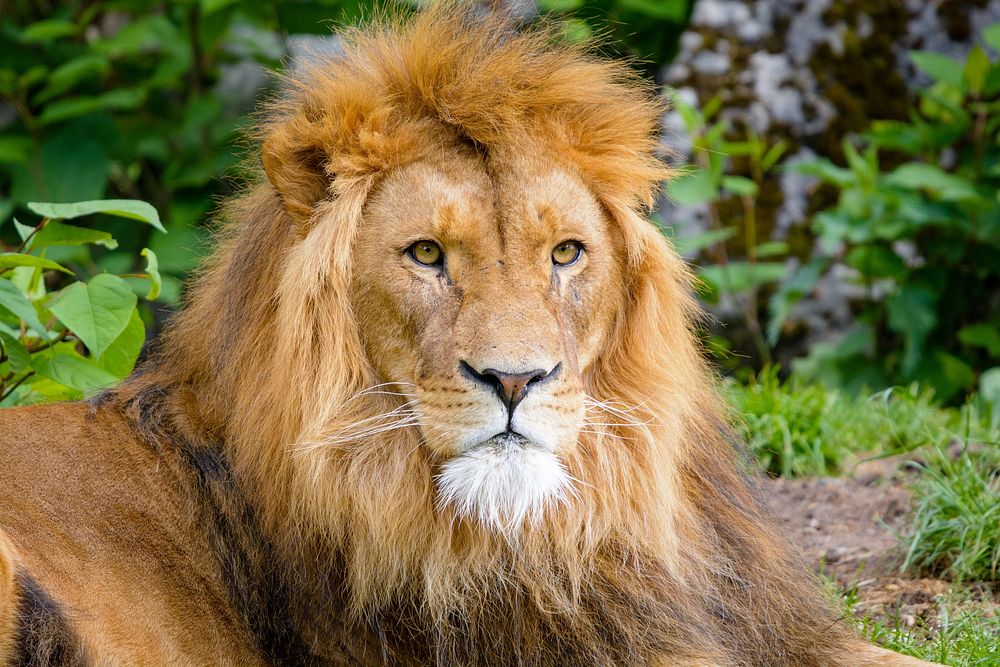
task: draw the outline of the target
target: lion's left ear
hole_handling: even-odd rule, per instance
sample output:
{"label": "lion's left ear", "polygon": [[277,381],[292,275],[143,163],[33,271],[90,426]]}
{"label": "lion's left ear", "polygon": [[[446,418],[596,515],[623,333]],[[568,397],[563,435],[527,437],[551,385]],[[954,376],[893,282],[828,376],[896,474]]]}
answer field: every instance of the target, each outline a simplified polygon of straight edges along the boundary
{"label": "lion's left ear", "polygon": [[317,136],[299,119],[292,119],[273,129],[263,142],[261,160],[266,176],[281,199],[288,214],[298,223],[304,226],[313,215],[318,204],[328,197],[332,178],[329,172],[329,156],[322,146],[316,142]]}

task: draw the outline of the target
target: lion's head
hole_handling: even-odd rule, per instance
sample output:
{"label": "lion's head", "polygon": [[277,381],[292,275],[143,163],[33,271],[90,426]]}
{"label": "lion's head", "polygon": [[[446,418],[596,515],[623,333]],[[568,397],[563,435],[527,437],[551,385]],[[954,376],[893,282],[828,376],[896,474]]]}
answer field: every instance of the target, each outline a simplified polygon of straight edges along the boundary
{"label": "lion's head", "polygon": [[[240,487],[308,600],[342,589],[356,618],[415,616],[403,626],[434,629],[430,642],[458,660],[491,648],[500,664],[514,660],[522,649],[490,640],[492,622],[512,615],[525,649],[560,659],[636,663],[658,652],[697,656],[755,650],[785,641],[787,651],[804,650],[775,629],[826,622],[770,540],[721,431],[725,419],[691,327],[697,315],[685,265],[644,213],[668,170],[655,155],[661,104],[626,68],[576,47],[559,46],[548,32],[519,32],[505,18],[482,19],[439,5],[408,22],[381,24],[343,36],[343,54],[307,66],[271,108],[259,130],[265,177],[229,206],[221,246],[148,364],[117,393],[142,423],[153,424],[190,449],[220,445]],[[731,620],[751,617],[764,608],[772,622],[748,628]],[[300,616],[319,622],[305,601]],[[777,590],[763,582],[785,580]]]}

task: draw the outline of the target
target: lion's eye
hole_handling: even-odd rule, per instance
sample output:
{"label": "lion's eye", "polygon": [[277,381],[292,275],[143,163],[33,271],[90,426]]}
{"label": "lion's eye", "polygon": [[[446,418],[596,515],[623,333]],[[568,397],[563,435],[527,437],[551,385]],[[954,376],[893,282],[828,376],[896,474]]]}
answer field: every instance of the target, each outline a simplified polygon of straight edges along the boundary
{"label": "lion's eye", "polygon": [[441,265],[443,258],[443,253],[439,245],[433,241],[425,240],[421,240],[411,245],[406,251],[417,263],[427,266],[437,266]]}
{"label": "lion's eye", "polygon": [[576,241],[565,241],[556,246],[552,252],[552,260],[555,265],[560,266],[566,266],[574,263],[581,257],[583,250],[583,245]]}

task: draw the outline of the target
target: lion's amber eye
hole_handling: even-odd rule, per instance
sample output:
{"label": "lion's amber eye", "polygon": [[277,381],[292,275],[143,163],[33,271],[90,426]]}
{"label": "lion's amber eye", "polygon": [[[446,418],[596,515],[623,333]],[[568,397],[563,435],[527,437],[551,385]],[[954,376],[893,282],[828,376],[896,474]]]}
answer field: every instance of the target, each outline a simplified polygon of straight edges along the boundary
{"label": "lion's amber eye", "polygon": [[555,265],[560,266],[566,266],[575,263],[579,258],[583,251],[582,245],[576,241],[566,241],[556,246],[552,252],[552,260]]}
{"label": "lion's amber eye", "polygon": [[443,253],[439,245],[433,241],[425,240],[421,240],[411,245],[406,251],[417,263],[428,266],[437,266],[441,264],[443,259]]}

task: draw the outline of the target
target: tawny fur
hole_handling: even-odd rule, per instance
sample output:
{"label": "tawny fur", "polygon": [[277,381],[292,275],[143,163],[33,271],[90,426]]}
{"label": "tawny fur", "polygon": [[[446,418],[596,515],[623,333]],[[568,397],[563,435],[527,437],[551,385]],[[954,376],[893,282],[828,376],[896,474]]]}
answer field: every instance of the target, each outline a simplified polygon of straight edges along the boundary
{"label": "tawny fur", "polygon": [[[119,475],[119,492],[143,494],[135,480],[155,477],[143,518],[165,523],[145,542],[135,517],[123,517],[122,531],[104,546],[108,525],[81,508],[64,516],[90,529],[53,542],[13,515],[0,514],[20,553],[43,549],[52,556],[26,558],[26,568],[68,608],[90,651],[133,662],[200,661],[189,641],[216,627],[229,636],[233,663],[267,660],[345,664],[720,665],[724,666],[914,664],[867,647],[828,609],[753,497],[736,450],[726,439],[726,415],[691,330],[698,315],[685,265],[643,215],[667,170],[655,156],[661,104],[626,68],[577,48],[557,46],[549,33],[520,33],[504,18],[485,19],[441,5],[405,23],[386,22],[344,34],[344,55],[309,67],[270,110],[259,131],[265,178],[228,206],[218,249],[198,278],[186,308],[172,320],[151,357],[135,375],[91,409],[59,407],[4,415],[0,453],[25,446],[14,431],[50,421],[42,447],[65,441],[51,468],[8,453],[0,466],[4,500],[25,507],[50,501],[31,486],[52,490],[69,458],[66,447],[94,448],[92,474]],[[412,426],[354,439],[341,435],[401,405],[403,398],[368,390],[389,379],[367,352],[382,332],[365,328],[356,315],[376,309],[357,288],[356,247],[372,196],[402,169],[431,162],[459,172],[476,164],[502,198],[518,188],[519,173],[556,163],[591,192],[613,237],[616,277],[596,354],[578,368],[581,388],[599,404],[623,406],[629,422],[596,424],[560,455],[576,486],[570,499],[511,534],[488,530],[436,502],[434,480],[441,459]],[[143,596],[127,591],[137,574],[114,571],[107,594],[92,589],[96,576],[60,562],[92,544],[113,559],[134,548],[168,570]],[[129,626],[157,623],[189,631],[155,639],[162,650],[128,645]],[[118,599],[131,606],[128,619],[116,613],[105,637],[90,619],[111,613]],[[58,502],[90,503],[85,482],[72,482]],[[199,656],[217,663],[227,650],[216,641]],[[0,602],[9,560],[0,542]],[[0,607],[0,654],[10,636]],[[136,641],[153,641],[145,628],[135,630]],[[45,519],[59,526],[59,507]]]}

